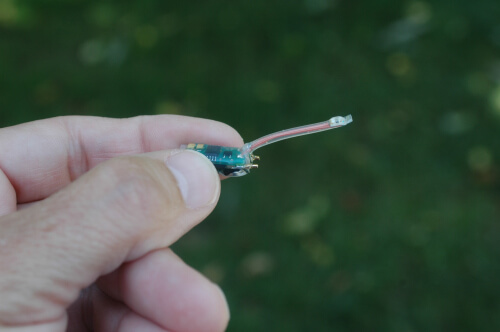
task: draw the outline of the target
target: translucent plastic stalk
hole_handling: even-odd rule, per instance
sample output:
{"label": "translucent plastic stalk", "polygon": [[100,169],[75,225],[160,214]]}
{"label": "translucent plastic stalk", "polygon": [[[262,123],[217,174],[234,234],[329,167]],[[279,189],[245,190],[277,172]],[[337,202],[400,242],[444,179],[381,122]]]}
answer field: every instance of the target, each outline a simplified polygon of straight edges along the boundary
{"label": "translucent plastic stalk", "polygon": [[352,115],[348,115],[344,117],[340,116],[333,117],[329,120],[317,123],[284,130],[277,132],[264,136],[244,145],[242,149],[243,154],[251,153],[261,147],[267,145],[286,139],[300,136],[319,132],[336,128],[347,125],[352,122]]}

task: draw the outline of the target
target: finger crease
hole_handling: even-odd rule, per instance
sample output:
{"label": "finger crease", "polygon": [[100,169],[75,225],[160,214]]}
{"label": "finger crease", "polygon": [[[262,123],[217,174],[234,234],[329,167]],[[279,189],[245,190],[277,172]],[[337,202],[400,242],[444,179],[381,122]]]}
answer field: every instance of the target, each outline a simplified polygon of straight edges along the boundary
{"label": "finger crease", "polygon": [[89,160],[87,152],[85,146],[81,131],[72,129],[67,122],[64,117],[62,122],[65,130],[69,139],[67,155],[67,164],[69,177],[71,182],[75,180],[82,174],[89,170]]}
{"label": "finger crease", "polygon": [[146,135],[145,122],[146,118],[143,116],[142,115],[139,119],[140,122],[138,126],[139,132],[139,140],[140,148],[142,153],[149,152],[149,146],[147,143],[147,141],[145,135]]}

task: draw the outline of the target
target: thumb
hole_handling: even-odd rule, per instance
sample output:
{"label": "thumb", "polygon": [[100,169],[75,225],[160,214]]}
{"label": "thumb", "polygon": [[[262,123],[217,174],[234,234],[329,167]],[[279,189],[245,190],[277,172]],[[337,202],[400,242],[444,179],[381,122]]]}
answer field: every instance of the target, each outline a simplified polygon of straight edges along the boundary
{"label": "thumb", "polygon": [[65,317],[65,310],[78,296],[80,290],[88,286],[100,276],[114,270],[124,262],[135,259],[151,251],[171,244],[210,213],[219,197],[220,182],[214,167],[207,158],[197,152],[172,150],[130,157],[112,159],[101,164],[56,194],[26,209],[0,218],[0,272],[0,325],[17,325],[58,320]]}

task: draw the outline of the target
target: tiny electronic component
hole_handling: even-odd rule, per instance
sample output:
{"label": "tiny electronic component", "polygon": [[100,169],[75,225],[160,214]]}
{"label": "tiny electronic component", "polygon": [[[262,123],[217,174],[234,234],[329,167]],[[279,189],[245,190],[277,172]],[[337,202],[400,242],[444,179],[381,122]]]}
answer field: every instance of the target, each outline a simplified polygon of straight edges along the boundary
{"label": "tiny electronic component", "polygon": [[261,159],[253,154],[255,150],[263,146],[279,141],[290,138],[308,134],[315,133],[344,126],[352,122],[352,116],[348,115],[344,117],[340,116],[333,117],[326,121],[285,130],[270,134],[243,145],[243,147],[230,147],[202,144],[204,143],[190,143],[186,145],[182,145],[181,148],[197,151],[205,155],[214,165],[219,173],[223,175],[236,177],[245,175],[249,173],[251,169],[258,168],[254,161]]}
{"label": "tiny electronic component", "polygon": [[245,154],[241,153],[241,148],[233,147],[228,147],[195,143],[191,143],[180,147],[183,148],[199,152],[203,154],[212,162],[219,173],[228,176],[240,176],[248,174],[250,169],[259,167],[252,162],[259,159],[251,153]]}

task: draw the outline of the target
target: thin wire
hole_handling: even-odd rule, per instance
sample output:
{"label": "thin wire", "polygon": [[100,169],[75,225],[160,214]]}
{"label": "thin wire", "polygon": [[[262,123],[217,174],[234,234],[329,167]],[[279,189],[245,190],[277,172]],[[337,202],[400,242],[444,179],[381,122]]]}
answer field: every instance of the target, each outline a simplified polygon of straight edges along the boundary
{"label": "thin wire", "polygon": [[[299,136],[315,133],[340,127],[352,122],[352,117],[349,115],[344,118],[342,117],[335,117],[326,121],[321,122],[317,123],[284,130],[277,132],[264,136],[244,145],[243,150],[245,153],[249,153],[263,146],[286,139]],[[342,122],[332,121],[337,118],[342,118]]]}

